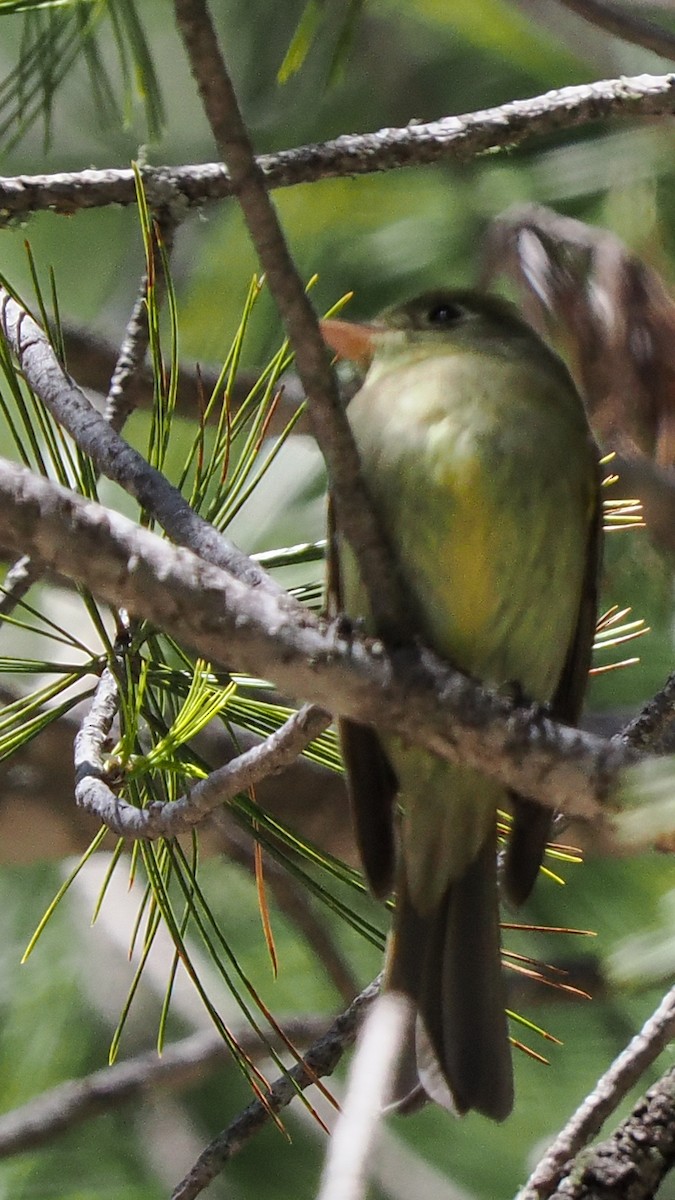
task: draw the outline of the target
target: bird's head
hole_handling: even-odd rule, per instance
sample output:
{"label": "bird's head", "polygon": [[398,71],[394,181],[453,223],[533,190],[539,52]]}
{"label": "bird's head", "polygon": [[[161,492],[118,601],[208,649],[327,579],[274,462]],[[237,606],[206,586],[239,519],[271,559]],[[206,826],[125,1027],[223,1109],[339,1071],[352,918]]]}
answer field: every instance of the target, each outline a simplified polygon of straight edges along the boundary
{"label": "bird's head", "polygon": [[429,347],[431,353],[444,344],[451,348],[494,349],[501,344],[522,341],[530,346],[539,339],[519,315],[515,307],[502,298],[469,290],[437,289],[386,310],[375,321],[363,323],[329,319],[320,322],[323,338],[339,357],[346,358],[367,370],[375,356],[395,355],[404,349]]}

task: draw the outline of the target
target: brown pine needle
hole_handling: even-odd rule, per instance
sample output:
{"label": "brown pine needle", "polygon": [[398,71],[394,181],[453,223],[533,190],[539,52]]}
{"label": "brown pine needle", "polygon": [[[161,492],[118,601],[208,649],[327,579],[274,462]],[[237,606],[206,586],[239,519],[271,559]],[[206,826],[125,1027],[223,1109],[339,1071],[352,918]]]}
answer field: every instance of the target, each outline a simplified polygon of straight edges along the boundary
{"label": "brown pine needle", "polygon": [[557,927],[544,925],[501,922],[501,928],[507,930],[548,933],[557,933],[593,937],[597,936],[596,932],[588,930],[568,927]]}
{"label": "brown pine needle", "polygon": [[509,1040],[511,1044],[514,1048],[523,1052],[529,1057],[543,1065],[549,1066],[550,1064],[549,1060],[542,1055],[526,1045],[514,1037],[510,1037]]}
{"label": "brown pine needle", "polygon": [[[273,978],[278,978],[278,957],[272,927],[264,876],[263,853],[261,843],[256,840],[254,846],[254,858],[255,876],[258,904],[263,932],[272,968]],[[254,822],[254,830],[258,824]]]}
{"label": "brown pine needle", "polygon": [[632,657],[618,662],[590,668],[589,675],[601,675],[613,670],[638,664],[641,660],[637,657]]}

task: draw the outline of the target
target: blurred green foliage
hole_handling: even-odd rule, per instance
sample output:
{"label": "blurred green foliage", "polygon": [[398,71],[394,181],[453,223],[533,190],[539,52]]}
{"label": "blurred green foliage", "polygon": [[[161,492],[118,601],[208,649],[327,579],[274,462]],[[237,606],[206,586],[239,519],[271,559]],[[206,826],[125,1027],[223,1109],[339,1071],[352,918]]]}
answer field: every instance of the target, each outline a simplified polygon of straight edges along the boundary
{"label": "blurred green foliage", "polygon": [[[290,77],[281,85],[277,75],[305,10],[305,0],[233,0],[212,6],[257,149],[263,153],[339,135],[479,109],[598,77],[666,69],[654,56],[610,39],[544,0],[524,6],[495,0],[387,0],[327,4]],[[320,310],[353,289],[352,315],[363,315],[428,286],[474,280],[482,230],[492,216],[518,201],[541,201],[582,220],[609,227],[671,280],[675,274],[675,209],[672,204],[673,126],[645,122],[584,129],[474,161],[296,187],[275,195],[291,247],[305,277],[320,273],[314,296]],[[478,1197],[508,1196],[524,1178],[538,1140],[553,1134],[654,1005],[672,962],[669,860],[643,858],[567,868],[565,888],[543,881],[526,917],[598,930],[595,941],[510,933],[507,944],[520,952],[592,962],[605,982],[594,1002],[540,1002],[531,1015],[567,1043],[550,1051],[550,1069],[518,1056],[517,1113],[504,1127],[490,1127],[478,1117],[454,1123],[437,1108],[391,1126],[395,1136]],[[58,881],[52,866],[0,870],[0,1104],[7,1109],[63,1078],[102,1067],[114,1025],[84,989],[97,930],[84,937],[77,893],[60,912],[25,968],[17,962]],[[166,109],[163,134],[150,144],[147,110],[132,70],[120,121],[93,104],[91,73],[83,60],[71,68],[54,99],[47,145],[39,122],[3,158],[5,175],[125,165],[140,154],[153,163],[199,162],[215,153],[165,0],[145,0],[137,5]],[[10,1197],[160,1197],[180,1170],[160,1162],[169,1145],[185,1137],[184,1167],[201,1144],[248,1102],[251,1093],[232,1067],[169,1105],[99,1118],[48,1148],[0,1164],[0,1192]],[[55,270],[62,316],[119,340],[136,294],[142,267],[142,243],[135,212],[110,209],[64,218],[47,213],[0,231],[1,272],[22,292],[30,287],[22,240],[28,235],[39,266]],[[236,206],[231,202],[194,214],[178,232],[173,261],[180,325],[180,356],[188,361],[219,362],[230,344],[256,263]],[[594,706],[632,709],[664,681],[673,659],[672,574],[641,532],[610,537],[605,589],[607,603],[630,605],[653,629],[636,647],[642,664],[598,678],[591,689]],[[272,909],[282,971],[273,983],[260,928],[254,887],[238,868],[215,862],[204,865],[233,942],[275,1013],[338,1008],[339,1000],[290,924]],[[304,438],[285,449],[233,527],[242,546],[255,550],[321,537],[323,522],[323,475],[316,451]],[[300,1117],[290,1117],[291,1147],[271,1128],[236,1158],[211,1194],[303,1199],[314,1196],[323,1142]],[[256,307],[244,347],[244,362],[259,365],[278,346],[280,330],[267,295]],[[378,953],[333,918],[326,918],[363,982],[377,969]],[[23,16],[2,19],[0,68],[10,75],[26,33]],[[97,43],[114,87],[123,89],[125,69],[113,31],[101,24]],[[151,1044],[160,1002],[155,993],[126,1050]],[[130,426],[130,437],[143,446],[148,424],[141,414]],[[110,979],[126,970],[110,950]],[[173,1032],[190,1028],[190,1019],[176,1017]],[[159,1137],[153,1111],[165,1122]]]}

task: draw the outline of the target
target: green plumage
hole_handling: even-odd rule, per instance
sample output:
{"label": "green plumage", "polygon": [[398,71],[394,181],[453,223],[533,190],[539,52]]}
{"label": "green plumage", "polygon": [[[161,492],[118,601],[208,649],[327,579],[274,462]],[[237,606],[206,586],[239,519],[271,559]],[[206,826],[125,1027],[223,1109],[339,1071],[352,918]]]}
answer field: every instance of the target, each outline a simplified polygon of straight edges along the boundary
{"label": "green plumage", "polygon": [[[582,403],[565,367],[505,301],[464,292],[428,294],[385,315],[372,331],[375,354],[363,386],[350,404],[349,415],[374,509],[398,564],[411,618],[405,634],[419,636],[454,665],[494,687],[519,687],[527,698],[549,703],[562,719],[575,721],[583,694],[594,630],[599,511],[597,452],[590,436]],[[386,893],[393,879],[393,766],[403,811],[396,882],[397,913],[388,956],[387,983],[411,995],[418,1015],[399,1074],[398,1099],[420,1080],[426,1092],[460,1112],[473,1108],[499,1120],[512,1108],[513,1090],[500,961],[496,872],[496,809],[508,807],[509,798],[497,784],[390,737],[381,749],[373,732],[345,724],[343,744],[359,841],[374,891]],[[526,898],[537,874],[549,824],[548,816],[529,802],[514,798],[516,826],[504,879],[515,903]],[[349,546],[339,546],[342,604],[346,613],[368,617],[368,602]]]}

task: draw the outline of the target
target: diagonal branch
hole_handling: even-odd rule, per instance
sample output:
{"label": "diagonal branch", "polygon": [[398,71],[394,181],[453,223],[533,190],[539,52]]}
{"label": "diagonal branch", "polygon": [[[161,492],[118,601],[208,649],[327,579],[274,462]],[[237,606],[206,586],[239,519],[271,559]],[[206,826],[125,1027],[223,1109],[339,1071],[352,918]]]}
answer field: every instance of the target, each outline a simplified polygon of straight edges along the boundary
{"label": "diagonal branch", "polygon": [[628,5],[615,3],[611,0],[557,0],[561,5],[595,26],[625,41],[641,46],[664,58],[675,59],[675,34],[629,9]]}
{"label": "diagonal branch", "polygon": [[[117,1110],[121,1104],[147,1096],[154,1089],[191,1087],[216,1067],[231,1064],[231,1053],[219,1032],[209,1031],[191,1035],[164,1048],[161,1057],[155,1050],[95,1072],[81,1079],[61,1083],[18,1108],[0,1115],[0,1159],[40,1146],[73,1127],[100,1114]],[[326,1025],[326,1017],[294,1017],[282,1023],[284,1034],[295,1043],[304,1043],[319,1036]],[[240,1047],[253,1056],[264,1050],[257,1035],[247,1026],[232,1033]]]}
{"label": "diagonal branch", "polygon": [[9,462],[0,460],[0,542],[12,549],[28,551],[61,574],[77,580],[102,599],[149,620],[215,664],[236,661],[239,669],[273,681],[285,694],[303,698],[358,721],[395,732],[449,760],[470,765],[519,792],[603,827],[603,803],[617,784],[617,772],[637,757],[632,750],[554,723],[539,713],[520,708],[443,664],[430,651],[411,647],[387,654],[381,643],[346,637],[302,608],[292,620],[283,597],[251,586],[127,520]]}
{"label": "diagonal branch", "polygon": [[0,594],[0,625],[13,613],[31,588],[43,576],[43,567],[29,556],[22,554],[8,569],[2,584],[2,590]]}
{"label": "diagonal branch", "polygon": [[[149,340],[148,325],[145,311],[148,287],[147,271],[143,274],[138,296],[128,322],[121,348],[115,358],[114,365],[106,380],[106,407],[105,418],[116,432],[120,432],[128,416],[136,405],[132,386],[143,364]],[[8,571],[3,584],[3,595],[0,601],[0,622],[10,614],[31,588],[41,577],[43,572],[40,564],[22,556]],[[168,218],[161,222],[164,238],[170,247],[173,237],[173,224]],[[160,264],[154,263],[154,274],[162,287],[163,273]],[[157,250],[157,241],[153,238],[153,250]]]}
{"label": "diagonal branch", "polygon": [[[436,162],[465,161],[499,149],[511,149],[534,138],[611,119],[631,119],[671,114],[675,105],[675,75],[641,75],[565,87],[489,109],[365,134],[345,134],[332,140],[258,157],[268,188],[287,187],[329,178],[362,175]],[[32,212],[47,210],[68,215],[85,208],[135,204],[136,198],[134,175],[132,169],[108,169],[0,179],[0,224]],[[141,168],[150,207],[177,206],[179,212],[230,196],[233,188],[227,171],[220,162],[177,167]]]}
{"label": "diagonal branch", "polygon": [[152,229],[150,249],[150,260],[143,273],[138,292],[110,378],[106,397],[105,418],[116,432],[121,432],[135,405],[133,386],[143,366],[150,339],[150,332],[148,316],[148,303],[151,290],[154,291],[155,305],[160,304],[166,290],[166,282],[161,251],[162,246],[168,256],[171,252],[177,224],[171,213],[162,212],[157,215]]}
{"label": "diagonal branch", "polygon": [[675,1165],[675,1069],[671,1068],[640,1099],[629,1114],[607,1139],[567,1162],[553,1189],[545,1191],[547,1196],[564,1198],[568,1200],[652,1200],[659,1192],[660,1184]]}
{"label": "diagonal branch", "polygon": [[659,753],[672,753],[675,721],[675,673],[672,673],[658,692],[645,703],[643,707],[626,726],[614,736],[616,741],[626,746],[631,746],[639,750],[648,750]]}
{"label": "diagonal branch", "polygon": [[653,1062],[672,1038],[675,1031],[675,989],[671,989],[640,1031],[601,1078],[548,1150],[519,1195],[517,1200],[545,1200],[555,1191],[562,1176],[578,1153],[600,1129],[607,1118],[618,1106],[643,1073]]}
{"label": "diagonal branch", "polygon": [[177,23],[210,125],[269,286],[293,345],[297,369],[308,399],[312,429],[326,462],[338,526],[353,548],[381,635],[400,635],[406,627],[407,606],[391,550],[378,525],[361,475],[359,457],[330,364],[328,351],[319,330],[318,321],[291,256],[261,168],[257,162],[205,0],[174,0]]}
{"label": "diagonal branch", "polygon": [[122,438],[103,416],[97,412],[60,364],[44,332],[28,312],[20,306],[6,290],[0,287],[0,329],[13,353],[26,380],[58,423],[68,432],[82,451],[89,455],[99,471],[133,496],[145,511],[151,515],[177,543],[188,546],[207,561],[222,566],[255,587],[269,591],[294,612],[299,608],[268,575],[192,509],[178,490]]}
{"label": "diagonal branch", "polygon": [[224,1130],[206,1147],[189,1173],[173,1192],[172,1200],[194,1200],[223,1169],[226,1164],[233,1156],[270,1118],[271,1113],[278,1113],[291,1102],[300,1090],[305,1090],[317,1080],[333,1073],[347,1049],[352,1045],[367,1013],[379,993],[380,981],[378,977],[356,997],[348,1009],[337,1018],[327,1033],[310,1047],[303,1060],[284,1076],[275,1081],[264,1096],[265,1104],[256,1099]]}
{"label": "diagonal branch", "polygon": [[606,1140],[584,1155],[583,1161],[572,1163],[569,1174],[562,1179],[554,1194],[569,1200],[652,1200],[659,1192],[660,1184],[675,1165],[675,1069],[671,1068],[638,1102],[629,1115]]}

